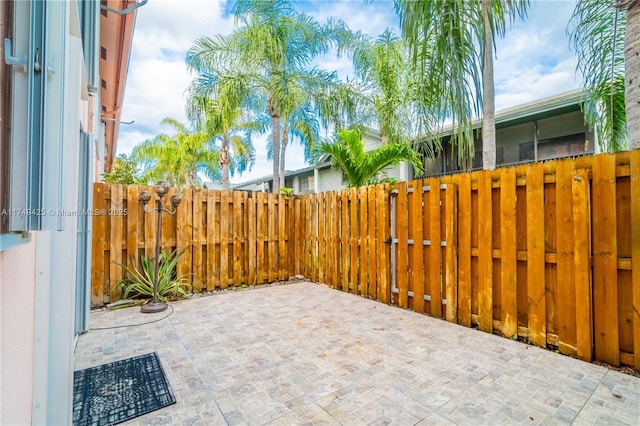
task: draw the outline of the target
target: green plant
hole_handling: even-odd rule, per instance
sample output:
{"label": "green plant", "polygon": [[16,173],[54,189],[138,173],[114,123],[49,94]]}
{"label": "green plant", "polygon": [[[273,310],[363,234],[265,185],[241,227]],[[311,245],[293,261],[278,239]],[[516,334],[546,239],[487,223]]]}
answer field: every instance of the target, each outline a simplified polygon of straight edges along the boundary
{"label": "green plant", "polygon": [[291,188],[286,187],[282,187],[278,189],[280,193],[284,194],[285,197],[284,198],[288,200],[293,194],[293,189]]}
{"label": "green plant", "polygon": [[[174,251],[168,255],[164,249],[160,253],[158,267],[158,300],[163,301],[174,300],[180,298],[186,297],[187,293],[191,290],[191,286],[188,282],[187,278],[188,274],[177,276],[176,271],[176,265],[183,252]],[[141,268],[138,267],[133,256],[130,256],[130,268],[123,264],[119,264],[125,270],[125,277],[116,283],[116,286],[122,288],[124,298],[149,298],[153,297],[154,288],[153,284],[154,270],[154,263],[155,259],[143,255],[140,260]]]}

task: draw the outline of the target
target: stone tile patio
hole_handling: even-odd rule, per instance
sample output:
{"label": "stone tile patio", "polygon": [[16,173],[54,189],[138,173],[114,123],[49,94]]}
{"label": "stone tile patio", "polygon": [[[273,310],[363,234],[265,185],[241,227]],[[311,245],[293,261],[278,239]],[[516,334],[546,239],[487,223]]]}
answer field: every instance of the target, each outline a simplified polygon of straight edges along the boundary
{"label": "stone tile patio", "polygon": [[[449,424],[640,424],[640,379],[533,347],[306,282],[291,284],[228,292],[173,303],[174,313],[167,318],[150,324],[106,330],[93,330],[79,337],[75,360],[76,370],[154,351],[158,353],[178,403],[134,420],[129,424],[237,425],[352,424],[444,425]],[[137,307],[113,311],[98,311],[91,314],[91,327],[98,328],[134,324],[164,317],[168,312],[142,315]]]}

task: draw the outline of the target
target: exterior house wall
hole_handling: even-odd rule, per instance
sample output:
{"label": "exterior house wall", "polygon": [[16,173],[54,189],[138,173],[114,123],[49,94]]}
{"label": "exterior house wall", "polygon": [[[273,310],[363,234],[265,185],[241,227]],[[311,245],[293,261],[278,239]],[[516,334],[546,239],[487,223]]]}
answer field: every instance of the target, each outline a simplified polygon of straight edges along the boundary
{"label": "exterior house wall", "polygon": [[534,142],[535,127],[534,123],[530,122],[511,127],[500,129],[496,131],[496,144],[498,149],[503,148],[504,162],[506,164],[510,164],[519,162],[519,148],[520,144]]}
{"label": "exterior house wall", "polygon": [[[90,238],[90,228],[80,208],[90,204],[91,182],[102,170],[106,130],[101,120],[99,95],[90,96],[87,86],[99,82],[98,71],[100,6],[97,2],[47,2],[45,18],[41,27],[46,36],[42,55],[43,65],[47,77],[45,90],[37,105],[42,105],[42,163],[30,173],[40,173],[42,195],[37,208],[42,212],[40,225],[36,231],[0,234],[0,424],[71,424],[74,337],[77,330],[87,330],[86,322],[76,329],[80,321],[76,311],[84,310],[82,293],[87,291],[87,283],[75,275],[85,269],[90,252],[82,242]],[[17,120],[12,129],[12,144],[26,145],[26,125]],[[35,3],[15,1],[10,4],[23,13]],[[113,87],[124,87],[121,74],[116,81],[104,76]],[[13,19],[7,9],[3,7],[0,22]],[[123,53],[115,49],[109,58],[116,59]],[[25,51],[16,51],[15,56],[28,56],[28,45]],[[13,117],[23,118],[14,108]],[[10,102],[3,96],[4,108]],[[118,6],[127,4],[124,0]]]}
{"label": "exterior house wall", "polygon": [[[496,113],[496,147],[498,151],[497,160],[497,166],[532,161],[532,159],[521,159],[521,144],[533,144],[537,139],[539,149],[547,140],[577,135],[584,134],[584,146],[580,148],[579,154],[595,153],[595,133],[585,124],[583,114],[578,108],[580,95],[571,93],[535,102],[530,105],[537,112],[531,113],[527,112],[528,105],[517,107],[518,113],[514,119],[512,110]],[[434,158],[424,158],[425,169],[424,176],[430,176],[455,171],[456,160],[451,160],[452,155],[448,141],[448,137],[445,133],[443,144],[446,154],[441,153]],[[482,142],[480,136],[476,139],[474,167],[481,167],[481,156]],[[544,110],[545,102],[556,102],[559,97],[563,99],[562,109],[555,109]],[[552,156],[539,155],[538,159],[556,158],[563,155],[551,151]],[[512,115],[506,120],[500,120],[500,114]],[[565,112],[567,107],[573,111]],[[446,161],[446,171],[444,165]]]}
{"label": "exterior house wall", "polygon": [[6,425],[32,424],[31,414],[33,398],[32,382],[34,375],[34,346],[36,282],[36,242],[34,237],[31,242],[0,253],[0,351],[1,355],[0,366],[0,424]]}
{"label": "exterior house wall", "polygon": [[81,101],[81,87],[83,72],[83,55],[75,3],[65,2],[51,2],[47,4],[46,33],[46,65],[55,71],[48,76],[46,91],[43,98],[44,108],[43,131],[44,136],[42,172],[43,192],[41,207],[43,212],[41,230],[32,232],[32,243],[0,251],[0,267],[2,271],[2,350],[4,355],[2,365],[2,424],[71,424],[76,268],[77,218],[73,215],[77,210]]}
{"label": "exterior house wall", "polygon": [[344,186],[342,183],[342,170],[335,168],[331,167],[318,171],[318,192],[322,192],[333,191],[341,190]]}

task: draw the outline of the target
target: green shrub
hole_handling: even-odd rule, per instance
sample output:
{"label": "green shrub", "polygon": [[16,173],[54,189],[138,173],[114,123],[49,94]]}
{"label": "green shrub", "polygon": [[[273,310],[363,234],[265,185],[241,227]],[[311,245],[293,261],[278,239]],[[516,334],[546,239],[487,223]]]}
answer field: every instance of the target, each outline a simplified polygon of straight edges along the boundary
{"label": "green shrub", "polygon": [[[176,265],[183,252],[178,253],[175,251],[168,255],[163,248],[160,253],[159,257],[158,272],[158,300],[163,302],[186,297],[191,288],[187,278],[191,274],[186,274],[179,276],[176,275]],[[154,259],[143,255],[141,258],[141,269],[139,269],[132,255],[130,258],[131,267],[121,264],[125,272],[125,277],[116,283],[116,286],[122,288],[124,298],[134,298],[141,299],[152,298],[154,290],[153,284],[154,270]]]}

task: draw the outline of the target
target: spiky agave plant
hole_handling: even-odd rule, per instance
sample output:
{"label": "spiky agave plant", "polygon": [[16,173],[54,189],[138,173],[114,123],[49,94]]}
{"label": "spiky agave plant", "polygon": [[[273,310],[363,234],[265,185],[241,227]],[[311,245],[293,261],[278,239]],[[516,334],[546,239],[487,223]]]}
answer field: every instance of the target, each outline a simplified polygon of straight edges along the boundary
{"label": "spiky agave plant", "polygon": [[[183,255],[184,251],[179,252],[173,251],[168,255],[164,249],[160,251],[158,267],[158,299],[164,302],[186,297],[191,288],[187,278],[191,274],[185,274],[178,276],[175,273],[178,260]],[[143,255],[141,258],[141,268],[138,267],[133,256],[130,256],[130,267],[120,263],[125,272],[125,277],[117,282],[116,286],[122,288],[124,298],[153,298],[154,286],[153,280],[154,276],[154,259]]]}

